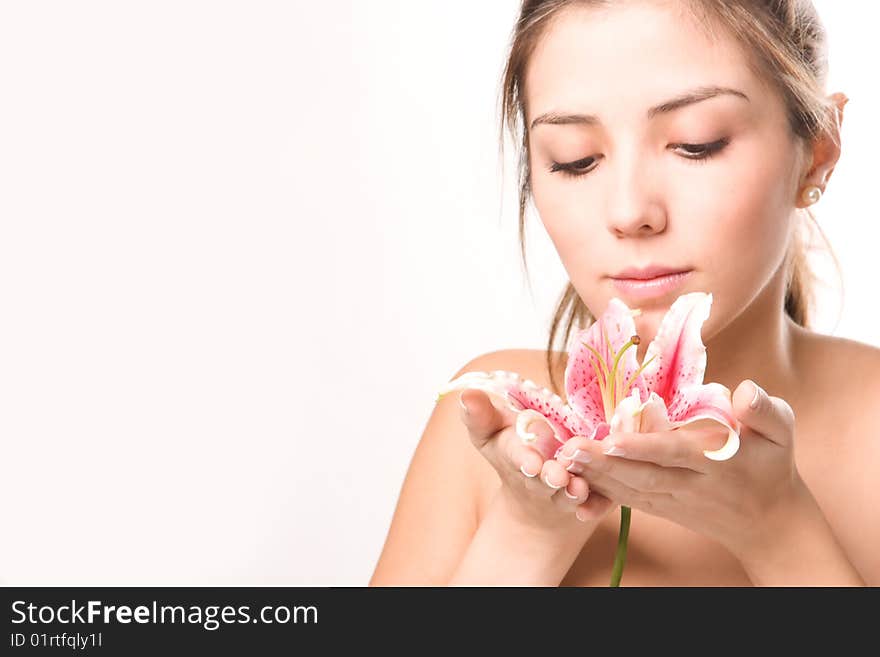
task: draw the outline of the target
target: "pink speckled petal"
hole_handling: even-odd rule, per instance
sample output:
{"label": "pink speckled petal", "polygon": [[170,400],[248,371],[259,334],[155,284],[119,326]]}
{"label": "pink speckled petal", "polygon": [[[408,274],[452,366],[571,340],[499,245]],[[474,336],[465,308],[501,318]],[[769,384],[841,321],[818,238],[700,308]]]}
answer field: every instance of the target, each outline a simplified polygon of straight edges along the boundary
{"label": "pink speckled petal", "polygon": [[[636,333],[633,317],[639,310],[632,310],[622,301],[615,297],[610,300],[606,311],[589,327],[574,334],[569,341],[568,350],[569,357],[565,375],[565,390],[570,405],[585,421],[592,422],[598,408],[602,421],[606,419],[596,368],[596,357],[584,342],[601,355],[608,369],[612,368],[614,356],[608,345],[617,353]],[[637,350],[633,345],[622,355],[617,367],[617,386],[623,386],[638,369]],[[639,389],[642,397],[646,397],[649,392],[641,375],[629,385]],[[629,395],[631,390],[619,390],[615,391],[617,399]]]}
{"label": "pink speckled petal", "polygon": [[594,427],[599,423],[606,421],[601,398],[595,386],[578,389],[570,398],[569,404],[583,424]]}
{"label": "pink speckled petal", "polygon": [[[462,390],[468,388],[479,389],[498,399],[510,409],[516,412],[531,410],[537,412],[548,422],[554,433],[556,441],[563,444],[573,435],[572,431],[583,427],[572,411],[559,396],[527,379],[522,379],[517,373],[499,370],[491,372],[468,372],[449,382],[440,390],[439,398],[453,390]],[[521,425],[518,431],[522,437],[527,432]]]}

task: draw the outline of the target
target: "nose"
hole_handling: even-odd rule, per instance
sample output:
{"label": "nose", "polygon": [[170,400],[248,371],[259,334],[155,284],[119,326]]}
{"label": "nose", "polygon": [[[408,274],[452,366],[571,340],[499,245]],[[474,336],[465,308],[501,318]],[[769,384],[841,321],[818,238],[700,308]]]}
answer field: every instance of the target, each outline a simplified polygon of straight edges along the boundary
{"label": "nose", "polygon": [[665,230],[667,219],[665,211],[656,192],[657,185],[652,185],[646,171],[637,171],[638,167],[623,168],[616,177],[617,184],[612,186],[606,208],[607,228],[616,237],[648,236]]}
{"label": "nose", "polygon": [[655,207],[627,213],[618,212],[610,216],[608,223],[609,231],[617,238],[639,236],[647,236],[662,232],[666,226],[665,216],[661,210]]}

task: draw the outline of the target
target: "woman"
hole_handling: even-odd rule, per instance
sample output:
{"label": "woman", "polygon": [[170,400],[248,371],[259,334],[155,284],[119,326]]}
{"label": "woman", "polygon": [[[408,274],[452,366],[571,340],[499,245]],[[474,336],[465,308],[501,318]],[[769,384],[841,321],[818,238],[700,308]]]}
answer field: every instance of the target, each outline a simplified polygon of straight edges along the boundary
{"label": "woman", "polygon": [[[567,339],[574,325],[589,326],[615,296],[638,308],[639,360],[675,297],[693,291],[711,292],[715,303],[701,333],[709,354],[705,379],[731,389],[733,412],[743,428],[740,450],[728,461],[710,461],[702,453],[719,448],[718,433],[678,430],[654,440],[635,434],[617,435],[616,448],[574,436],[559,455],[545,454],[520,440],[513,427],[517,416],[476,389],[460,393],[460,406],[447,395],[437,404],[414,455],[371,585],[608,585],[618,534],[617,507],[633,508],[624,585],[880,585],[879,522],[880,432],[868,411],[880,396],[880,348],[819,334],[808,329],[810,282],[802,233],[839,157],[844,94],[825,95],[825,34],[810,2],[524,0],[504,75],[502,127],[522,128],[520,237],[526,201],[531,198],[571,280],[554,317],[547,351],[509,350],[480,355],[455,373],[509,370],[557,391],[565,369],[565,352],[553,352],[554,335],[565,316]],[[656,273],[624,271],[651,265],[690,273],[669,290],[644,294],[616,279]]]}

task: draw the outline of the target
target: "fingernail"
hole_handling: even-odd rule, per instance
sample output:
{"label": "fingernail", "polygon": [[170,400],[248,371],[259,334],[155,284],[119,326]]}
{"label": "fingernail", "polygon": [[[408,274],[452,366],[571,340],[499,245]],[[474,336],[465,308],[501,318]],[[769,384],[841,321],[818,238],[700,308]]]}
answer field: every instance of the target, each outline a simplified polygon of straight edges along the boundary
{"label": "fingernail", "polygon": [[579,463],[588,463],[592,461],[592,458],[590,454],[586,452],[581,451],[570,459]]}
{"label": "fingernail", "polygon": [[465,414],[469,414],[469,410],[467,405],[465,403],[462,398],[462,393],[460,393],[458,397],[459,403]]}
{"label": "fingernail", "polygon": [[552,431],[547,423],[537,418],[536,418],[529,421],[526,426],[526,431],[538,437],[538,431],[542,431],[546,434]]}
{"label": "fingernail", "polygon": [[624,456],[625,454],[624,450],[623,450],[617,446],[612,444],[607,447],[603,452],[605,455],[616,456]]}
{"label": "fingernail", "polygon": [[572,459],[576,457],[578,454],[584,453],[580,450],[576,448],[573,453],[569,453],[563,452],[561,454],[562,457],[568,459]]}
{"label": "fingernail", "polygon": [[567,489],[564,492],[566,496],[570,499],[574,500],[578,499],[578,496],[570,494]]}
{"label": "fingernail", "polygon": [[566,470],[572,473],[576,474],[580,474],[583,472],[583,468],[576,462],[573,462],[566,467]]}
{"label": "fingernail", "polygon": [[538,473],[537,472],[533,474],[530,473],[526,471],[524,466],[521,466],[520,471],[526,476],[531,478],[536,477]]}
{"label": "fingernail", "polygon": [[749,405],[751,409],[756,409],[760,402],[761,393],[761,389],[758,385],[753,382],[753,384],[755,391],[753,399]]}
{"label": "fingernail", "polygon": [[576,519],[582,522],[586,522],[586,518],[582,517],[580,509],[577,509],[575,512]]}
{"label": "fingernail", "polygon": [[543,479],[544,483],[549,487],[555,490],[556,490],[562,487],[562,485],[552,485],[546,476]]}

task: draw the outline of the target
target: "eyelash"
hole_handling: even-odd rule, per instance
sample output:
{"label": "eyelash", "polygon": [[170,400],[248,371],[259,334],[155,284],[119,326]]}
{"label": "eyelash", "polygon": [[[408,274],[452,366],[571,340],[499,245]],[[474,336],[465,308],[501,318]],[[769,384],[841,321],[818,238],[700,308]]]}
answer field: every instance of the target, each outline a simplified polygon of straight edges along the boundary
{"label": "eyelash", "polygon": [[[706,163],[713,157],[722,151],[728,144],[730,139],[726,137],[714,142],[706,144],[676,144],[676,146],[686,148],[703,149],[702,153],[698,155],[684,156],[684,159],[699,163]],[[582,172],[577,172],[579,164],[592,158],[588,157],[583,159],[568,163],[561,163],[553,162],[549,172],[561,172],[565,177],[579,178],[585,176],[594,169]]]}

